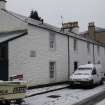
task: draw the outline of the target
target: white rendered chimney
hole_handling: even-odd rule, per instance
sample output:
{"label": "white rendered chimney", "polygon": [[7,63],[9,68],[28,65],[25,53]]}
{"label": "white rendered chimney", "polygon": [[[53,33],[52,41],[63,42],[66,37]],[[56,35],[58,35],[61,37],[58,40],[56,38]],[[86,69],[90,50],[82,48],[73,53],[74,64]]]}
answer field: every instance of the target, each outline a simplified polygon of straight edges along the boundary
{"label": "white rendered chimney", "polygon": [[95,23],[94,22],[90,22],[88,25],[88,32],[89,38],[93,39],[94,41],[95,39]]}
{"label": "white rendered chimney", "polygon": [[0,9],[5,9],[6,7],[6,5],[5,5],[7,1],[5,0],[0,0]]}
{"label": "white rendered chimney", "polygon": [[72,32],[78,34],[79,34],[79,29],[78,22],[76,20],[75,22],[71,22],[65,23],[63,24],[63,28],[65,32]]}

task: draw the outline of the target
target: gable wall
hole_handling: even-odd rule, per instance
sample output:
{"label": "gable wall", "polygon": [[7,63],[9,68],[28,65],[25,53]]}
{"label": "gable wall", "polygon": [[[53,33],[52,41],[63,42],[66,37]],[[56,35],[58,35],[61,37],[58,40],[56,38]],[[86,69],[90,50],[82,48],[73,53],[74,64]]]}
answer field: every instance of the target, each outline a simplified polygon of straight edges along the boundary
{"label": "gable wall", "polygon": [[22,21],[21,21],[15,17],[7,13],[2,10],[0,10],[0,32],[11,31],[15,30],[19,30],[26,29],[27,25],[27,24]]}

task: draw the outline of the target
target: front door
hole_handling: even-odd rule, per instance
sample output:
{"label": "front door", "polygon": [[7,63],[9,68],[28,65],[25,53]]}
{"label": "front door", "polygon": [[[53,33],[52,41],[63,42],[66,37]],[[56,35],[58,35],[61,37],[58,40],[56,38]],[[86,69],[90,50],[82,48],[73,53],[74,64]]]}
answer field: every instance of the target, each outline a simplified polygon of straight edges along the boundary
{"label": "front door", "polygon": [[0,45],[0,80],[2,80],[7,81],[8,79],[8,43],[3,43],[1,44]]}
{"label": "front door", "polygon": [[5,62],[0,62],[0,80],[2,80],[7,81],[8,79],[8,64],[5,60]]}
{"label": "front door", "polygon": [[74,71],[76,71],[78,67],[78,62],[74,62]]}

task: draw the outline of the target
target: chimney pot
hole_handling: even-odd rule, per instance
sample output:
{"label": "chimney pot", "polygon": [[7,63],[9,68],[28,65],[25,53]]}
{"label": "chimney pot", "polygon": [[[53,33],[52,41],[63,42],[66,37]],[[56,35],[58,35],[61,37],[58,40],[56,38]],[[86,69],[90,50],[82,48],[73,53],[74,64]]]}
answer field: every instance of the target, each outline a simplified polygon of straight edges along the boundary
{"label": "chimney pot", "polygon": [[95,23],[94,22],[90,22],[89,25],[89,27],[94,27],[95,25]]}

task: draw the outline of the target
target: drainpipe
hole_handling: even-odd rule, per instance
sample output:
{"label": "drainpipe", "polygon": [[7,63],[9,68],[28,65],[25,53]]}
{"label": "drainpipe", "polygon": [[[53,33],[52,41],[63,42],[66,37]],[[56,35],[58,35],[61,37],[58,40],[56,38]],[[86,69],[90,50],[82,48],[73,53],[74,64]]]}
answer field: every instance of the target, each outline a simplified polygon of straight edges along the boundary
{"label": "drainpipe", "polygon": [[88,25],[88,30],[89,38],[93,40],[94,41],[93,44],[93,64],[95,64],[95,42],[96,38],[95,33],[95,23],[94,22],[90,22]]}
{"label": "drainpipe", "polygon": [[69,40],[69,35],[68,38],[68,79],[69,81],[70,73],[70,50],[69,43],[70,45]]}
{"label": "drainpipe", "polygon": [[93,64],[95,64],[95,58],[94,47],[94,41],[93,43]]}
{"label": "drainpipe", "polygon": [[93,38],[94,38],[93,41],[94,39],[93,46],[93,64],[95,64],[95,43],[96,39],[95,30],[95,25],[94,27]]}

